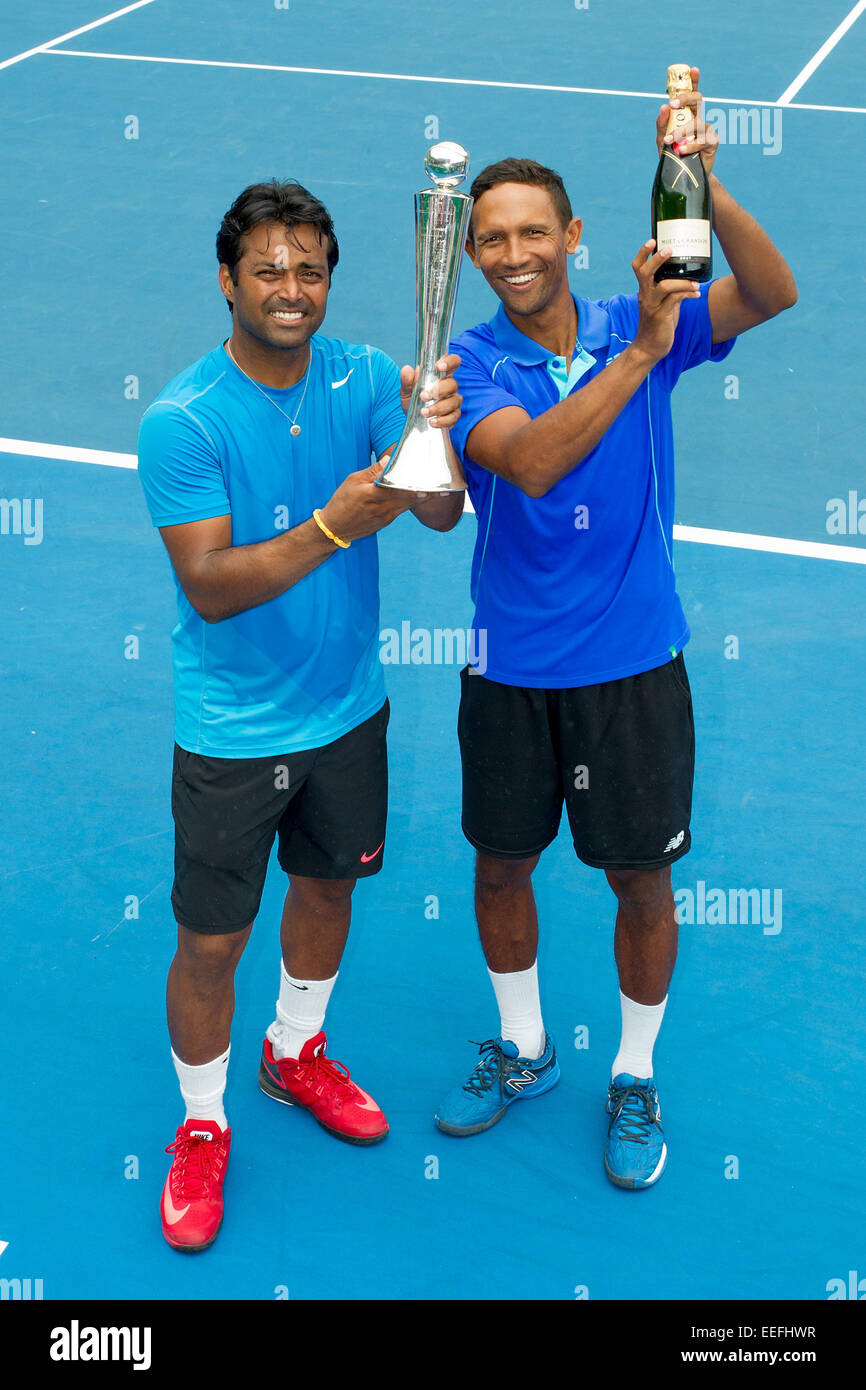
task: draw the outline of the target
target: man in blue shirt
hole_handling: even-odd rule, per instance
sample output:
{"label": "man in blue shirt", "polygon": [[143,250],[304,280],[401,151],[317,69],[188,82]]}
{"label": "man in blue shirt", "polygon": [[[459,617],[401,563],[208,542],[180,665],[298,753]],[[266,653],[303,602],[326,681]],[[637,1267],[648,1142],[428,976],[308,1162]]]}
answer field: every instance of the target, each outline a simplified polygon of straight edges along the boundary
{"label": "man in blue shirt", "polygon": [[[796,302],[792,273],[766,234],[711,174],[715,231],[733,273],[706,285],[655,276],[671,251],[647,241],[632,262],[639,292],[596,303],[572,297],[566,266],[582,235],[559,175],[529,160],[507,159],[477,176],[467,253],[501,300],[497,315],[458,338],[462,416],[451,437],[462,456],[479,527],[471,575],[476,630],[486,630],[487,669],[463,671],[459,729],[463,770],[463,828],[477,852],[476,909],[483,948],[500,1012],[500,1036],[485,1042],[470,1078],[447,1096],[435,1118],[445,1132],[464,1136],[488,1129],[517,1098],[542,1094],[559,1080],[555,1049],[541,1019],[536,964],[538,929],[531,877],[542,851],[556,836],[564,802],[576,851],[585,863],[603,869],[618,902],[614,942],[622,1009],[622,1040],[610,1074],[605,1170],[615,1185],[635,1190],[658,1180],[667,1160],[651,1060],[676,955],[677,929],[669,865],[688,851],[694,751],[692,708],[682,651],[690,633],[677,595],[671,554],[675,502],[670,394],[683,370],[728,356],[736,336]],[[698,153],[711,172],[717,140],[699,121],[700,93],[682,96],[697,120],[676,154]],[[661,153],[670,106],[657,117],[657,144]]]}
{"label": "man in blue shirt", "polygon": [[[172,806],[176,830],[173,902],[179,942],[169,974],[167,1005],[173,1058],[187,1112],[169,1151],[175,1156],[162,1194],[162,1232],[174,1249],[201,1250],[215,1239],[223,1216],[223,1185],[231,1138],[223,1106],[234,998],[233,976],[259,907],[273,841],[290,880],[281,927],[282,965],[277,1013],[264,1041],[258,1084],[278,1102],[305,1107],[330,1133],[355,1144],[374,1144],[389,1132],[382,1110],[325,1051],[324,1016],[345,945],[355,880],[381,869],[387,804],[386,732],[388,709],[378,651],[378,532],[409,507],[431,529],[449,530],[461,516],[463,493],[428,497],[376,487],[376,481],[401,433],[415,371],[397,368],[381,351],[319,335],[338,249],[332,221],[323,205],[299,185],[273,183],[246,188],[225,216],[217,238],[220,286],[232,316],[231,338],[171,381],[142,418],[138,468],[150,511],[168,550],[177,586],[179,621],[173,632],[176,721]],[[431,424],[448,428],[459,418],[459,394],[452,374],[423,409]],[[451,373],[459,359],[448,356],[437,367]]]}

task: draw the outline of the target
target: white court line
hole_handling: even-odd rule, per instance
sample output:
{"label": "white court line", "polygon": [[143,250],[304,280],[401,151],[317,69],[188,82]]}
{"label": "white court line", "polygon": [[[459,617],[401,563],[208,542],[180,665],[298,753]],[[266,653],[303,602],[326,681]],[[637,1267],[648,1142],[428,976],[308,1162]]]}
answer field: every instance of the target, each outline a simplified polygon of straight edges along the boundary
{"label": "white court line", "polygon": [[734,548],[810,557],[866,565],[866,548],[804,541],[793,539],[694,527],[680,524],[673,524],[673,539]]}
{"label": "white court line", "polygon": [[95,464],[130,469],[137,469],[137,455],[120,453],[6,438],[0,438],[0,453],[8,453],[41,458]]}
{"label": "white court line", "polygon": [[[488,80],[367,71],[330,69],[222,60],[211,60],[51,48],[45,50],[53,56],[62,56],[234,69],[397,81],[561,93],[640,98],[664,101],[666,93]],[[719,103],[741,106],[777,107],[780,102],[757,99],[704,96],[705,104]],[[861,114],[866,114],[866,107],[803,105],[787,102],[787,108]]]}
{"label": "white court line", "polygon": [[[853,114],[866,114],[866,107],[839,106],[822,104],[812,104],[791,102],[784,105],[784,110],[791,110],[835,112]],[[772,107],[780,107],[780,102],[763,103]]]}
{"label": "white court line", "polygon": [[792,98],[809,79],[818,67],[866,8],[866,0],[859,0],[846,17],[817,51],[779,98],[779,105],[789,105]]}
{"label": "white court line", "polygon": [[0,70],[16,64],[34,55],[52,50],[53,46],[64,41],[101,26],[119,17],[143,6],[153,3],[153,0],[135,0],[135,2],[74,30],[63,34],[45,43],[32,48],[0,62]]}
{"label": "white court line", "polygon": [[[866,564],[866,548],[805,541],[793,539],[688,526],[676,523],[672,529],[675,540],[743,549],[795,555],[860,564]],[[47,459],[77,462],[135,470],[137,466],[137,455],[4,438],[0,438],[0,452]],[[464,511],[474,511],[467,493]]]}

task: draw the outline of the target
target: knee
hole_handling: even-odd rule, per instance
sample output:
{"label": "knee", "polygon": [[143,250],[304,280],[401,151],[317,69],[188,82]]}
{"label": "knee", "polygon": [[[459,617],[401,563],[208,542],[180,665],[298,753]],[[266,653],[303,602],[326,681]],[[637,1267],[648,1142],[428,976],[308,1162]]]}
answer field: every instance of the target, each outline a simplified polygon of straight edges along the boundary
{"label": "knee", "polygon": [[529,884],[532,874],[540,856],[537,855],[525,860],[505,860],[479,854],[476,863],[476,890],[483,899],[500,899],[523,889]]}
{"label": "knee", "polygon": [[233,974],[248,939],[252,924],[239,932],[211,935],[195,932],[179,926],[178,935],[178,947],[176,959],[183,970],[208,983],[218,983]]}
{"label": "knee", "polygon": [[356,882],[354,879],[316,879],[293,876],[290,880],[290,893],[301,901],[307,910],[316,911],[332,912],[349,907]]}
{"label": "knee", "polygon": [[658,870],[607,870],[607,878],[620,906],[632,915],[655,915],[671,901],[670,869],[666,867]]}

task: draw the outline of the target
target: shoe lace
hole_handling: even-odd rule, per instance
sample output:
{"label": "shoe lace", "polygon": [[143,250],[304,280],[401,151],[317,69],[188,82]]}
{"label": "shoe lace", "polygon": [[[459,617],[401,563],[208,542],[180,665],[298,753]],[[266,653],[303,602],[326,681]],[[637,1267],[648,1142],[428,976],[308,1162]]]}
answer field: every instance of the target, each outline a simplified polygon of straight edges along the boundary
{"label": "shoe lace", "polygon": [[654,1101],[655,1097],[653,1087],[630,1086],[622,1088],[615,1088],[611,1085],[609,1093],[610,1099],[611,1125],[616,1119],[620,1121],[618,1136],[625,1141],[647,1144],[652,1130],[657,1123],[657,1118]]}
{"label": "shoe lace", "polygon": [[165,1151],[176,1158],[175,1179],[177,1197],[196,1199],[206,1195],[210,1179],[217,1175],[219,1167],[219,1155],[216,1151],[222,1147],[217,1140],[207,1140],[200,1137],[187,1135],[175,1140]]}
{"label": "shoe lace", "polygon": [[504,1085],[512,1069],[511,1059],[507,1058],[495,1039],[488,1039],[483,1042],[469,1041],[480,1048],[481,1058],[462,1089],[475,1096],[479,1096],[489,1091],[494,1082],[498,1082],[500,1097],[503,1093]]}
{"label": "shoe lace", "polygon": [[350,1078],[349,1070],[340,1062],[327,1056],[323,1051],[318,1051],[310,1062],[304,1064],[305,1078],[311,1086],[318,1090],[325,1086],[339,1091],[354,1092],[354,1086]]}

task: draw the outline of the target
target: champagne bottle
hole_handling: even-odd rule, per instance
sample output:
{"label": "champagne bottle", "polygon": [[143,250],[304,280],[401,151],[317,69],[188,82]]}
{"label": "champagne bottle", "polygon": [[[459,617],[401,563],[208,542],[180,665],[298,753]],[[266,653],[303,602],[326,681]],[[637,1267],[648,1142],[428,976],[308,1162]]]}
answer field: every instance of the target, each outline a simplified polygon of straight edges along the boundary
{"label": "champagne bottle", "polygon": [[[675,148],[678,141],[691,138],[695,130],[694,113],[691,107],[671,108],[666,134],[674,135],[673,145],[664,145],[659,161],[652,192],[652,233],[658,251],[670,247],[672,254],[656,274],[654,279],[687,279],[702,283],[712,279],[712,204],[709,180],[698,152],[678,156]],[[693,90],[689,65],[677,64],[668,68],[667,89],[669,100]]]}

